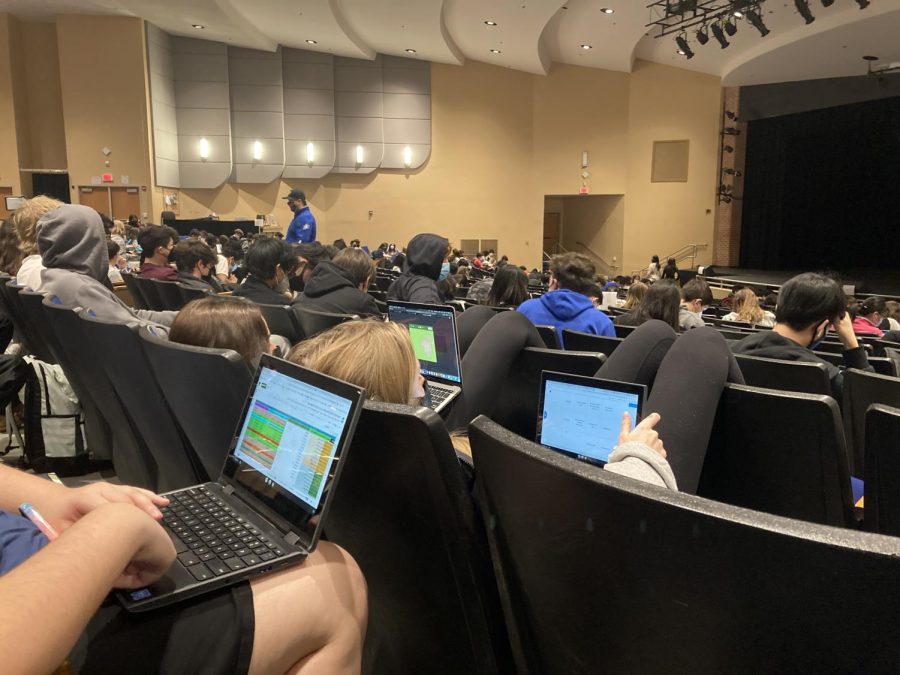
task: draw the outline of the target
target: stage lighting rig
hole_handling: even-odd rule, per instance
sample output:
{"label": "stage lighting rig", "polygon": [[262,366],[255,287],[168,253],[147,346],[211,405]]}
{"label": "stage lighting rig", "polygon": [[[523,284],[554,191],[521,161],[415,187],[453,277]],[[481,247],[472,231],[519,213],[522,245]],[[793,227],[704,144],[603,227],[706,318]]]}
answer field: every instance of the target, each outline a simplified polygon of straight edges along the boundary
{"label": "stage lighting rig", "polygon": [[730,45],[723,32],[722,28],[718,23],[714,23],[711,28],[714,38],[717,40],[723,50]]}
{"label": "stage lighting rig", "polygon": [[[721,22],[728,18],[733,21],[747,15],[747,11],[758,7],[767,0],[655,0],[646,6],[650,11],[650,21],[646,28],[658,28],[654,37],[661,37],[672,34],[686,34],[689,29],[693,28],[699,33],[709,37],[707,27],[716,22]],[[731,31],[736,29],[736,23],[732,23]],[[697,39],[701,44],[705,44],[702,37]]]}
{"label": "stage lighting rig", "polygon": [[758,30],[761,36],[764,37],[770,33],[770,31],[764,23],[760,13],[757,9],[750,9],[745,15],[749,23]]}
{"label": "stage lighting rig", "polygon": [[795,7],[806,23],[808,25],[814,22],[815,18],[810,10],[808,0],[794,0]]}
{"label": "stage lighting rig", "polygon": [[689,60],[694,57],[694,53],[691,49],[689,44],[686,39],[686,38],[683,34],[676,37],[676,43],[678,47],[678,53],[684,55]]}
{"label": "stage lighting rig", "polygon": [[856,1],[859,6],[861,10],[867,8],[870,4],[870,0],[856,0]]}
{"label": "stage lighting rig", "polygon": [[737,25],[729,19],[724,24],[724,29],[729,37],[733,37],[737,32]]}
{"label": "stage lighting rig", "polygon": [[704,45],[708,43],[709,39],[709,35],[708,34],[706,24],[702,28],[697,31],[696,36],[697,40],[700,45]]}

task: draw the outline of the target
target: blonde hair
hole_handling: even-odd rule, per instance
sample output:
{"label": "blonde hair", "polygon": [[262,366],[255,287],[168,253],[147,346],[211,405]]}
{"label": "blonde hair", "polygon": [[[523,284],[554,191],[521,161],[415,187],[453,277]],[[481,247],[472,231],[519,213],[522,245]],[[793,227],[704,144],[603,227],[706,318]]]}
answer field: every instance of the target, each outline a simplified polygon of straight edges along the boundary
{"label": "blonde hair", "polygon": [[744,288],[735,293],[732,306],[738,320],[754,324],[760,323],[765,316],[763,311],[759,306],[758,299],[755,293],[750,289]]}
{"label": "blonde hair", "polygon": [[288,355],[288,360],[329,376],[363,387],[370,399],[384,402],[409,404],[412,384],[419,371],[419,365],[407,332],[403,325],[371,319],[346,322],[295,345]]}
{"label": "blonde hair", "polygon": [[40,195],[26,201],[24,205],[15,211],[10,219],[15,227],[21,241],[21,248],[24,257],[37,254],[37,236],[36,225],[43,215],[62,206],[62,202],[47,196]]}
{"label": "blonde hair", "polygon": [[118,219],[113,221],[113,227],[110,234],[119,236],[124,237],[126,232],[124,222]]}
{"label": "blonde hair", "polygon": [[643,301],[648,289],[647,284],[638,281],[632,283],[628,289],[626,299],[623,308],[629,310],[636,309]]}

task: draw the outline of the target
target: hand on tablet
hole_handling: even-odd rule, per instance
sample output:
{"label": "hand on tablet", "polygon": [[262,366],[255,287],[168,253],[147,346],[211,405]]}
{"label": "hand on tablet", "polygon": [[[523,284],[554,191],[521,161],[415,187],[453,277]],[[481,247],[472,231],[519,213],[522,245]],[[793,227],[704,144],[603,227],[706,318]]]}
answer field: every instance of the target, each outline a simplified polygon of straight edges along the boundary
{"label": "hand on tablet", "polygon": [[666,458],[667,454],[662,440],[654,429],[655,425],[659,422],[661,416],[657,413],[648,414],[632,431],[631,426],[631,418],[628,412],[623,413],[621,429],[618,441],[619,445],[629,442],[636,442],[644,444],[659,454],[662,458]]}

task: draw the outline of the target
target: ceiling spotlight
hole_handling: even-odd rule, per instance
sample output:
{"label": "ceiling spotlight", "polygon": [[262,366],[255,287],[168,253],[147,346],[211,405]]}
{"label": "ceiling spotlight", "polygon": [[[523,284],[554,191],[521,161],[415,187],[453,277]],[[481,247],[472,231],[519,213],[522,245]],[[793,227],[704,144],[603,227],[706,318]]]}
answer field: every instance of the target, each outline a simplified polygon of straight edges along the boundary
{"label": "ceiling spotlight", "polygon": [[192,24],[192,27],[195,29],[205,29],[205,27],[204,25],[196,24]]}
{"label": "ceiling spotlight", "polygon": [[317,44],[317,42],[316,40],[308,39],[305,42],[308,44],[313,45]]}
{"label": "ceiling spotlight", "polygon": [[739,129],[735,127],[727,127],[723,130],[723,134],[727,135],[731,135],[736,136],[741,134],[740,129]]}
{"label": "ceiling spotlight", "polygon": [[415,49],[405,49],[405,52],[408,53],[413,54],[417,53]]}
{"label": "ceiling spotlight", "polygon": [[601,8],[601,12],[605,14],[609,15],[613,14],[615,10],[610,8]]}
{"label": "ceiling spotlight", "polygon": [[857,4],[859,5],[860,9],[864,9],[868,7],[871,1],[867,0],[856,0]]}
{"label": "ceiling spotlight", "polygon": [[794,0],[795,7],[805,21],[807,25],[815,21],[815,18],[812,14],[809,8],[808,0]]}
{"label": "ceiling spotlight", "polygon": [[501,51],[496,49],[491,49],[490,52],[494,54],[501,54]]}
{"label": "ceiling spotlight", "polygon": [[733,121],[737,121],[738,117],[737,116],[733,111],[727,110],[726,109],[725,114],[725,115],[728,119]]}
{"label": "ceiling spotlight", "polygon": [[740,19],[744,16],[743,12],[739,10],[735,10],[732,15],[736,18]]}
{"label": "ceiling spotlight", "polygon": [[584,50],[588,50],[592,49],[592,45],[586,44],[581,44],[580,47]]}
{"label": "ceiling spotlight", "polygon": [[724,25],[725,32],[730,36],[734,36],[737,32],[737,28],[736,24],[731,22],[732,21],[727,21]]}
{"label": "ceiling spotlight", "polygon": [[483,22],[485,23],[485,25],[493,27],[498,25],[497,22],[491,20],[487,20]]}
{"label": "ceiling spotlight", "polygon": [[722,27],[718,23],[714,23],[711,27],[711,32],[713,33],[713,37],[717,40],[722,49],[728,48],[729,44],[723,32]]}
{"label": "ceiling spotlight", "polygon": [[675,40],[679,48],[678,53],[685,56],[688,60],[694,57],[694,54],[689,45],[684,35],[678,35]]}
{"label": "ceiling spotlight", "polygon": [[707,31],[707,27],[704,25],[701,29],[697,31],[696,35],[698,43],[701,45],[707,44],[709,40],[709,36]]}
{"label": "ceiling spotlight", "polygon": [[758,30],[762,37],[769,35],[770,31],[765,25],[758,11],[750,9],[747,13],[747,19],[752,26]]}

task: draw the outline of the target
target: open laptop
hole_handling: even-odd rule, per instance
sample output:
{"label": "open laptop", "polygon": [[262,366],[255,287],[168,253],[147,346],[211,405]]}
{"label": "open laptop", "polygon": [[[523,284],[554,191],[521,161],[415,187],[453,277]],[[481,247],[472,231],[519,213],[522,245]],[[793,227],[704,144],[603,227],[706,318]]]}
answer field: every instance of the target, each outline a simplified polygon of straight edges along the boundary
{"label": "open laptop", "polygon": [[443,305],[419,304],[395,301],[388,301],[388,320],[404,325],[408,330],[415,354],[419,361],[421,372],[428,384],[425,404],[440,413],[458,396],[461,390],[461,370],[457,335],[455,311],[452,307]]}
{"label": "open laptop", "polygon": [[301,562],[316,547],[343,463],[362,408],[365,390],[268,355],[263,355],[219,480],[165,494],[172,501],[163,511],[163,524],[175,545],[177,559],[161,579],[147,588],[118,592],[119,599],[128,611],[142,611],[163,606],[235,583],[246,578]]}
{"label": "open laptop", "polygon": [[541,389],[536,442],[542,445],[584,461],[602,466],[608,462],[609,456],[618,443],[623,413],[627,411],[631,415],[632,428],[639,422],[646,396],[646,387],[641,385],[548,371],[543,371],[541,379]]}

